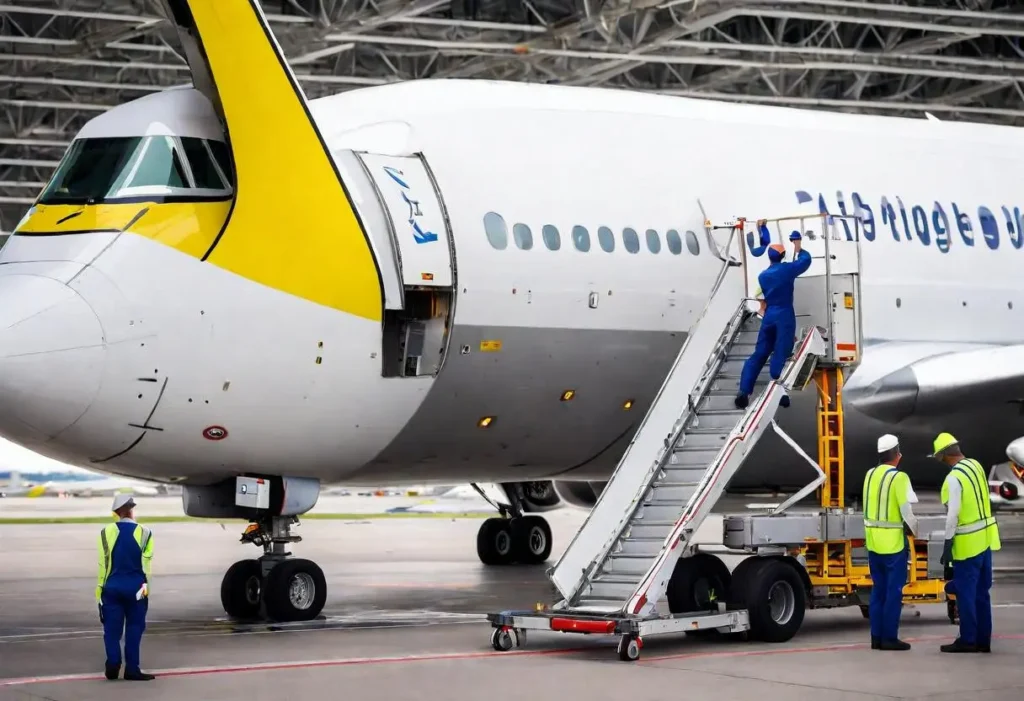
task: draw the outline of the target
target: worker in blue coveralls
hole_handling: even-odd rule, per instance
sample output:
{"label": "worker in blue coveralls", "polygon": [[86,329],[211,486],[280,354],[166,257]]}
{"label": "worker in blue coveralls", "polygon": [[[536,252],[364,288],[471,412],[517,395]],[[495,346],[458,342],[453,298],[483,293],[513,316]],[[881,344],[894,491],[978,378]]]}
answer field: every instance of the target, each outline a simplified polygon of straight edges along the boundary
{"label": "worker in blue coveralls", "polygon": [[[738,395],[735,399],[735,406],[739,409],[746,408],[756,380],[770,355],[770,375],[773,380],[779,379],[794,344],[796,329],[795,311],[793,304],[795,279],[808,270],[812,262],[812,256],[801,248],[801,234],[794,230],[789,237],[794,247],[794,262],[783,262],[785,247],[780,244],[769,244],[770,234],[763,219],[758,223],[762,245],[753,251],[756,256],[767,247],[770,266],[759,274],[758,281],[764,296],[765,309],[755,348],[742,370]],[[787,395],[780,400],[780,406],[788,407],[791,401]]]}
{"label": "worker in blue coveralls", "polygon": [[96,594],[100,619],[103,626],[106,655],[105,677],[109,680],[117,680],[121,665],[121,639],[124,635],[124,680],[145,681],[155,679],[154,675],[143,673],[140,668],[140,647],[148,609],[148,583],[153,552],[153,543],[151,530],[138,524],[134,520],[135,503],[131,495],[119,494],[114,497],[112,508],[119,520],[104,527],[99,535],[98,546],[99,555]]}

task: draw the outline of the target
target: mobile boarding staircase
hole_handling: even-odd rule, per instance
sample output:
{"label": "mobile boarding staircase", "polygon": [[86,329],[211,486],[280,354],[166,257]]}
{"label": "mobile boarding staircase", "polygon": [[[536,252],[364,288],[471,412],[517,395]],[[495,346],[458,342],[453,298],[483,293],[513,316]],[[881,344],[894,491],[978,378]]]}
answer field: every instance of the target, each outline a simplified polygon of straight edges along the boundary
{"label": "mobile boarding staircase", "polygon": [[[637,660],[644,635],[714,629],[724,632],[742,632],[750,627],[748,610],[728,610],[722,602],[714,609],[687,613],[669,600],[670,613],[659,613],[655,607],[665,594],[680,558],[693,556],[697,548],[691,541],[769,425],[813,467],[818,477],[775,510],[779,512],[813,492],[826,480],[822,468],[779,428],[774,419],[784,393],[805,389],[819,363],[836,362],[833,316],[835,294],[859,297],[859,244],[846,284],[833,285],[835,258],[826,244],[810,270],[800,279],[819,277],[808,286],[820,299],[797,321],[802,333],[778,381],[770,381],[765,366],[745,411],[734,406],[742,365],[753,349],[760,322],[750,293],[764,264],[755,267],[742,241],[744,221],[725,227],[733,231],[720,258],[725,262],[702,313],[693,325],[674,364],[631,443],[589,515],[548,576],[564,599],[547,610],[501,612],[487,616],[493,628],[490,644],[498,651],[524,645],[526,629],[619,635],[619,657],[625,660]],[[739,242],[743,257],[739,262],[727,254],[734,240]],[[710,223],[706,225],[709,243],[715,246]],[[860,312],[852,297],[846,307]],[[859,348],[860,318],[854,330]],[[823,331],[832,339],[828,348]]]}

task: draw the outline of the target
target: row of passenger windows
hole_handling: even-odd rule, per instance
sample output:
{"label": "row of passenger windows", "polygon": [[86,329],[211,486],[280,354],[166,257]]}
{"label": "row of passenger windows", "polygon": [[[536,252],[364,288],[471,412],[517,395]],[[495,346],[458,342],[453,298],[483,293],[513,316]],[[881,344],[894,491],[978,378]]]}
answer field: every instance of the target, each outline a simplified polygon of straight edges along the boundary
{"label": "row of passenger windows", "polygon": [[[488,212],[483,219],[485,233],[490,244],[497,250],[505,250],[508,245],[508,228],[503,217],[495,212]],[[522,250],[531,250],[534,245],[533,231],[527,224],[515,223],[512,228],[512,237],[517,247]],[[589,252],[591,248],[591,235],[589,230],[581,225],[574,225],[570,234],[574,248],[581,252]],[[561,233],[557,227],[547,224],[541,227],[540,235],[546,248],[552,251],[561,249]],[[602,250],[609,253],[615,252],[616,236],[608,226],[599,226],[596,231],[597,243]],[[622,246],[628,253],[635,254],[640,251],[640,237],[635,229],[627,227],[621,231]],[[674,229],[669,229],[664,236],[666,248],[674,255],[681,255],[683,247],[683,237]],[[655,229],[647,229],[644,236],[647,250],[654,255],[662,251],[662,237]],[[692,231],[685,231],[686,249],[693,255],[699,255],[700,250],[697,235]]]}

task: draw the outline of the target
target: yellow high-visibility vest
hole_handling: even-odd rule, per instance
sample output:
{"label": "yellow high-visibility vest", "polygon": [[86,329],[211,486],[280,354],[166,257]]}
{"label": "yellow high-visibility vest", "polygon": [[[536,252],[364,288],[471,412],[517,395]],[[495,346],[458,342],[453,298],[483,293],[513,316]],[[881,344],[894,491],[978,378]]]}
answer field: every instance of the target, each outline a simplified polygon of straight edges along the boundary
{"label": "yellow high-visibility vest", "polygon": [[[114,544],[119,536],[120,530],[115,522],[107,525],[101,530],[98,540],[98,575],[95,593],[96,601],[100,603],[103,588],[110,573],[112,565],[111,557]],[[150,577],[153,548],[152,533],[149,528],[136,524],[133,535],[140,548],[142,555],[142,567],[148,581]]]}
{"label": "yellow high-visibility vest", "polygon": [[869,470],[865,477],[863,492],[865,543],[867,551],[879,554],[893,554],[902,551],[905,543],[904,527],[900,506],[906,502],[910,484],[907,474],[898,470],[895,466],[883,464]]}
{"label": "yellow high-visibility vest", "polygon": [[[952,467],[951,474],[960,482],[961,492],[961,500],[957,524],[953,539],[952,557],[954,561],[962,561],[978,555],[989,549],[996,551],[1001,549],[998,527],[992,512],[987,480],[983,467],[974,459],[965,458]],[[944,481],[940,493],[942,503],[947,505],[949,497],[948,483]]]}

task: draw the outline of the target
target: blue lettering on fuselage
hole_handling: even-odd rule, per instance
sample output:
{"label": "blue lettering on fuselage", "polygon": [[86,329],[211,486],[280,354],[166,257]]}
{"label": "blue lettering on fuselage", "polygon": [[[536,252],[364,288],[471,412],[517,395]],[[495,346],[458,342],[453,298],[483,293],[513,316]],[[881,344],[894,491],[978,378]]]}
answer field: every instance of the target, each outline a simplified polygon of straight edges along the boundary
{"label": "blue lettering on fuselage", "polygon": [[409,214],[408,223],[412,227],[414,240],[418,244],[422,244],[437,241],[439,236],[435,233],[430,231],[425,231],[421,228],[417,218],[423,216],[419,206],[419,201],[411,199],[407,194],[411,189],[401,176],[403,175],[402,171],[389,166],[384,166],[383,169],[391,178],[395,182],[402,188],[401,195],[403,200],[409,208]]}
{"label": "blue lettering on fuselage", "polygon": [[[835,213],[848,216],[861,212],[863,237],[867,241],[873,241],[887,231],[896,242],[915,241],[924,246],[934,245],[942,254],[949,251],[956,237],[967,247],[975,247],[975,232],[980,230],[980,237],[989,249],[998,250],[1001,242],[1001,221],[1005,226],[1005,238],[1014,249],[1021,249],[1024,244],[1024,213],[1020,207],[1000,206],[1001,218],[987,206],[977,206],[976,221],[972,219],[970,211],[953,202],[944,205],[938,201],[933,201],[929,212],[925,205],[907,203],[899,196],[892,197],[882,196],[870,203],[858,192],[852,192],[849,202],[840,190],[836,195],[836,207],[830,212],[822,193],[816,197],[819,212],[823,214]],[[799,190],[794,193],[798,204],[814,203],[815,199],[808,191]],[[848,241],[854,239],[849,220],[839,219],[841,228]],[[752,251],[758,244],[753,235],[747,235],[748,246]]]}

